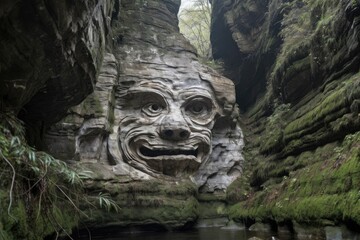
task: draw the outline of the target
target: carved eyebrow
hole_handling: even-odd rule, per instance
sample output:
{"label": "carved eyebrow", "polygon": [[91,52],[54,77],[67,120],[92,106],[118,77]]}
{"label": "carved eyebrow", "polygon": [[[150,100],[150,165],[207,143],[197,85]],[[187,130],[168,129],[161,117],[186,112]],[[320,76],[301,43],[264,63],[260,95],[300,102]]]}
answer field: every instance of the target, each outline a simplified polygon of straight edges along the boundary
{"label": "carved eyebrow", "polygon": [[146,100],[142,98],[138,98],[140,94],[141,95],[145,95],[147,98],[147,96],[152,97],[163,99],[165,99],[166,98],[163,93],[155,89],[141,88],[135,88],[137,89],[133,89],[129,90],[127,95],[131,96],[132,98],[136,97],[137,99],[135,100]]}
{"label": "carved eyebrow", "polygon": [[203,88],[195,87],[191,87],[193,88],[188,88],[183,90],[179,92],[179,96],[185,100],[191,98],[195,96],[199,96],[201,97],[211,99],[209,100],[213,101],[213,97],[209,91],[209,90]]}
{"label": "carved eyebrow", "polygon": [[150,103],[152,101],[161,102],[165,105],[167,105],[166,97],[159,91],[147,88],[131,88],[123,97],[118,100],[117,105],[123,109],[127,109],[137,107],[142,107],[140,106],[146,103]]}
{"label": "carved eyebrow", "polygon": [[[161,92],[162,93],[165,93],[171,96],[173,96],[173,92],[172,91],[170,87],[169,89],[169,86],[165,84],[161,81],[153,81],[149,82],[144,82],[140,83],[138,87],[135,87],[135,89],[140,89],[143,91],[150,91],[157,90]],[[160,94],[162,95],[164,94]]]}

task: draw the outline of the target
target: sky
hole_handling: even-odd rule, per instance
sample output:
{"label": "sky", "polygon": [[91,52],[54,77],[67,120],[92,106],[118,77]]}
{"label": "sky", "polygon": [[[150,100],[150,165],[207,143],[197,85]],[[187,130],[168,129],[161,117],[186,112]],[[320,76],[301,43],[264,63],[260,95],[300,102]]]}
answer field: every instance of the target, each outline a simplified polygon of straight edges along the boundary
{"label": "sky", "polygon": [[188,6],[192,4],[193,0],[181,0],[181,5],[180,9],[181,9]]}

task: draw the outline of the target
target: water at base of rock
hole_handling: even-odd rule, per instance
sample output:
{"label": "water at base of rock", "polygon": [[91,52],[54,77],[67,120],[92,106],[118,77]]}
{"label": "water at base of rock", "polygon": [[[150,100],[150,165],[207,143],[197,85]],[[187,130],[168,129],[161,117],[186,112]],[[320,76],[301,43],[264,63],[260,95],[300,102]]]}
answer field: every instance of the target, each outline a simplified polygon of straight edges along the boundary
{"label": "water at base of rock", "polygon": [[[193,230],[177,232],[123,232],[110,236],[106,236],[107,233],[104,233],[101,237],[93,235],[91,239],[96,240],[121,240],[125,239],[130,240],[144,240],[142,239],[151,240],[193,240],[249,240],[250,238],[254,239],[265,240],[279,239],[284,240],[292,240],[296,239],[291,235],[278,233],[261,232],[249,231],[245,229],[223,229],[219,227],[215,227],[213,228],[201,228]],[[75,240],[80,240],[89,239],[89,236],[84,235]]]}

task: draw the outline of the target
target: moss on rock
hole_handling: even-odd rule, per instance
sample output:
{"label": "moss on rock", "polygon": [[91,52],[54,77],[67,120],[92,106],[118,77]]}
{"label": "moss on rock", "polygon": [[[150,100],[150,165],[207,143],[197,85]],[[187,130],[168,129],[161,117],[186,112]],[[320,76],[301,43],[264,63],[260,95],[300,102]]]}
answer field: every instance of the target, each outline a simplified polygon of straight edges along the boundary
{"label": "moss on rock", "polygon": [[[249,218],[260,221],[269,220],[269,219],[281,222],[291,219],[301,223],[308,223],[319,224],[325,219],[330,219],[336,222],[346,222],[350,220],[360,225],[360,194],[357,187],[360,186],[360,132],[346,136],[342,142],[337,144],[330,144],[312,151],[306,152],[295,158],[289,157],[283,161],[277,163],[284,167],[294,167],[294,163],[301,164],[304,166],[298,169],[288,169],[289,174],[282,177],[278,183],[271,180],[280,177],[275,174],[269,173],[268,180],[273,182],[270,184],[263,183],[262,191],[253,191],[247,194],[247,199],[230,207],[230,217],[238,221],[245,220]],[[227,196],[231,196],[236,188],[232,186]],[[236,182],[233,184],[240,184]]]}
{"label": "moss on rock", "polygon": [[153,224],[161,226],[166,229],[175,229],[180,228],[195,222],[199,215],[198,204],[196,197],[197,191],[195,185],[189,181],[169,182],[157,180],[151,180],[136,182],[121,183],[114,180],[110,184],[106,181],[93,181],[87,184],[88,194],[94,196],[101,191],[107,191],[110,195],[112,200],[120,207],[120,211],[117,212],[113,210],[109,212],[99,209],[86,209],[84,210],[91,219],[82,219],[88,227],[101,228],[107,225],[115,225],[120,227],[143,226]]}
{"label": "moss on rock", "polygon": [[24,135],[24,130],[22,124],[11,114],[6,114],[2,113],[0,116],[0,164],[2,179],[0,183],[0,207],[3,211],[0,215],[0,233],[1,239],[18,239],[41,240],[46,236],[56,232],[60,235],[65,234],[70,234],[73,227],[77,225],[79,217],[76,211],[76,198],[81,192],[77,184],[79,179],[78,175],[67,167],[65,163],[55,159],[43,152],[36,151],[27,145]]}

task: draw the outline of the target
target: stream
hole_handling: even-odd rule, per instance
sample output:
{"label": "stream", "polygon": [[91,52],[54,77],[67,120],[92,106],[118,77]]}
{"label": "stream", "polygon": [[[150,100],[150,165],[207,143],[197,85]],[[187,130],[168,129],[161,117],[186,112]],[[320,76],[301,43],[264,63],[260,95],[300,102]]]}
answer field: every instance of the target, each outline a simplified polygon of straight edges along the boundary
{"label": "stream", "polygon": [[[101,237],[92,235],[91,238],[93,240],[135,240],[200,240],[247,240],[252,237],[257,237],[266,240],[280,239],[281,240],[292,240],[297,239],[287,233],[274,233],[250,231],[246,229],[225,229],[218,227],[213,227],[209,228],[200,228],[192,230],[187,231],[175,232],[122,232],[114,234],[113,232],[107,234],[103,232]],[[82,237],[75,239],[82,240],[89,239],[89,236],[82,235]]]}

